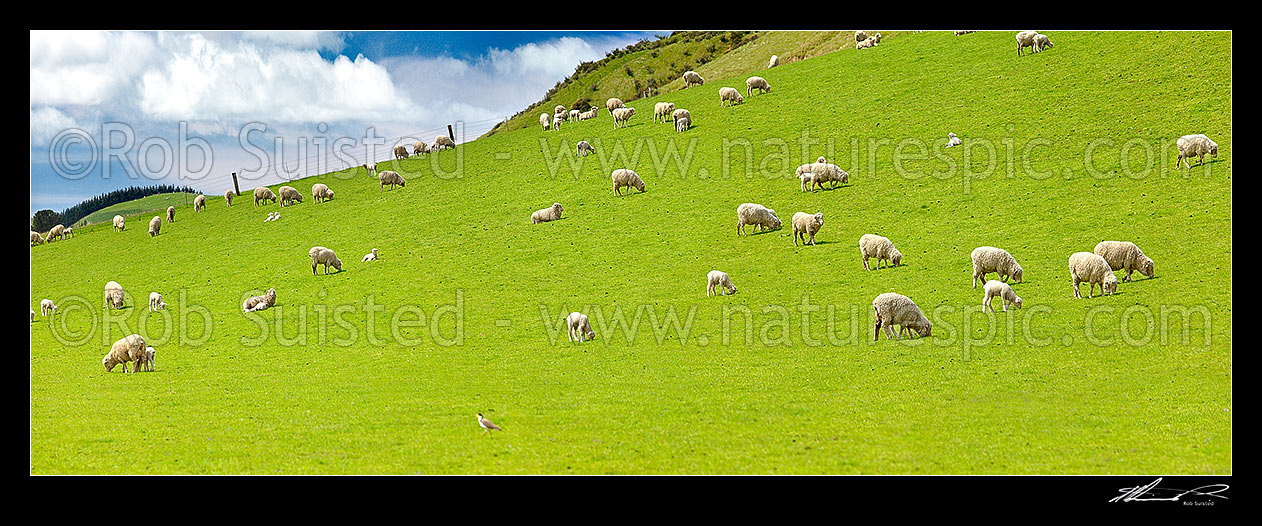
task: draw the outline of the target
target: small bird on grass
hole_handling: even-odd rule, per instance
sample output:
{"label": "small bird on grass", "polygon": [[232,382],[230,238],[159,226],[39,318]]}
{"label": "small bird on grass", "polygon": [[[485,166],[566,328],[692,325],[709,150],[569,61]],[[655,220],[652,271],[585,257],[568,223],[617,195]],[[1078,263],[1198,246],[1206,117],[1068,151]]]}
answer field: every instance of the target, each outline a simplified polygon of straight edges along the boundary
{"label": "small bird on grass", "polygon": [[477,413],[479,426],[483,428],[485,433],[489,433],[491,430],[502,431],[502,429],[492,422],[484,417],[481,413]]}

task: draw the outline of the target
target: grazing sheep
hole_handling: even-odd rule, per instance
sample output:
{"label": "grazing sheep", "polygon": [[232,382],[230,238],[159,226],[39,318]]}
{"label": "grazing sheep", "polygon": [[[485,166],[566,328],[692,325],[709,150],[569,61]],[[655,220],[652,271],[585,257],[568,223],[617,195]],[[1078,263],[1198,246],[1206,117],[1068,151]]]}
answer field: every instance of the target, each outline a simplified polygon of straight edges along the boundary
{"label": "grazing sheep", "polygon": [[758,204],[750,203],[745,203],[738,206],[737,210],[738,220],[737,231],[738,235],[748,235],[745,231],[745,225],[754,225],[755,232],[763,230],[776,230],[781,228],[782,224],[775,211]]}
{"label": "grazing sheep", "polygon": [[714,295],[723,295],[725,289],[729,295],[737,292],[736,288],[732,283],[728,274],[724,272],[716,270],[712,270],[707,275],[707,297]]}
{"label": "grazing sheep", "polygon": [[1034,49],[1035,45],[1035,37],[1038,33],[1035,31],[1022,31],[1017,33],[1015,37],[1018,48],[1018,56],[1021,56],[1024,48],[1028,46]]}
{"label": "grazing sheep", "polygon": [[173,206],[169,206],[166,211],[167,217],[167,223],[174,223],[175,207]]}
{"label": "grazing sheep", "polygon": [[149,224],[148,232],[152,237],[158,235],[160,232],[161,224],[161,218],[158,216],[154,216],[151,220]]}
{"label": "grazing sheep", "polygon": [[855,32],[854,39],[857,42],[861,42],[867,39],[867,35],[865,31],[860,30]]}
{"label": "grazing sheep", "polygon": [[260,201],[270,200],[274,204],[276,203],[277,199],[275,194],[271,190],[266,187],[258,187],[253,191],[255,207],[257,207]]}
{"label": "grazing sheep", "polygon": [[549,114],[545,113],[541,113],[539,119],[539,123],[541,126],[542,131],[548,131],[551,121]]}
{"label": "grazing sheep", "polygon": [[988,246],[974,248],[970,255],[973,266],[973,288],[975,289],[978,282],[986,283],[986,273],[995,272],[1006,283],[1010,277],[1017,283],[1022,283],[1023,270],[1021,266],[1010,253],[1003,249]]}
{"label": "grazing sheep", "polygon": [[51,299],[41,299],[41,314],[44,316],[48,316],[51,314],[55,313],[58,308]]}
{"label": "grazing sheep", "polygon": [[945,146],[947,148],[960,145],[961,141],[953,132],[949,132],[948,136],[948,140]]}
{"label": "grazing sheep", "polygon": [[413,155],[418,156],[428,152],[426,143],[418,140],[413,142]]}
{"label": "grazing sheep", "polygon": [[235,193],[232,189],[228,189],[224,194],[227,206],[232,206],[232,202],[235,195]]}
{"label": "grazing sheep", "polygon": [[149,299],[149,307],[151,311],[164,310],[166,309],[166,305],[161,294],[157,292],[151,292]]}
{"label": "grazing sheep", "polygon": [[35,231],[31,231],[31,240],[32,246],[44,244],[44,240],[43,236],[39,233]]}
{"label": "grazing sheep", "polygon": [[119,364],[123,365],[124,373],[128,372],[128,362],[134,362],[131,372],[137,372],[147,360],[145,340],[137,334],[132,334],[114,342],[108,354],[103,358],[102,363],[108,373]]}
{"label": "grazing sheep", "polygon": [[378,260],[378,248],[373,248],[370,253],[365,255],[361,260],[361,262],[375,261]]}
{"label": "grazing sheep", "polygon": [[1103,294],[1112,295],[1116,290],[1118,282],[1109,263],[1101,256],[1086,252],[1077,252],[1070,256],[1068,264],[1074,291],[1074,298],[1082,299],[1079,287],[1080,282],[1089,282],[1088,298],[1090,298],[1096,284],[1100,284]]}
{"label": "grazing sheep", "polygon": [[594,147],[586,141],[579,141],[576,146],[576,156],[586,155],[586,153],[595,153]]}
{"label": "grazing sheep", "polygon": [[611,172],[611,177],[613,184],[614,191],[616,196],[620,196],[620,188],[625,187],[638,189],[641,193],[645,192],[645,184],[635,171],[628,169],[618,169]]}
{"label": "grazing sheep", "polygon": [[1047,36],[1042,34],[1036,34],[1034,38],[1034,44],[1033,48],[1034,52],[1040,52],[1046,49],[1054,46],[1053,44]]}
{"label": "grazing sheep", "polygon": [[299,203],[303,202],[303,196],[297,189],[290,186],[282,186],[277,190],[280,197],[280,203],[283,208],[287,204],[294,204],[295,202]]}
{"label": "grazing sheep", "polygon": [[1134,243],[1115,241],[1102,241],[1094,247],[1094,254],[1103,257],[1113,271],[1125,269],[1127,273],[1122,281],[1131,282],[1133,271],[1138,271],[1149,278],[1155,277],[1153,260],[1146,256]]}
{"label": "grazing sheep", "polygon": [[401,144],[397,144],[393,149],[393,153],[396,160],[400,160],[408,158],[407,148]]}
{"label": "grazing sheep", "polygon": [[566,320],[569,334],[569,341],[576,341],[581,342],[595,340],[595,334],[587,316],[577,312],[573,312],[568,315]]}
{"label": "grazing sheep", "polygon": [[563,120],[562,114],[555,114],[552,119],[552,127],[554,131],[559,131],[559,130],[564,119]]}
{"label": "grazing sheep", "polygon": [[736,89],[728,87],[721,87],[719,92],[721,103],[721,107],[725,107],[731,105],[743,103],[743,98]]}
{"label": "grazing sheep", "polygon": [[73,230],[72,228],[67,227],[64,231],[63,238],[66,239],[70,239],[74,237]]}
{"label": "grazing sheep", "polygon": [[624,108],[626,107],[624,103],[621,99],[617,98],[611,98],[606,101],[605,108],[612,114],[615,109]]}
{"label": "grazing sheep", "polygon": [[125,228],[125,219],[120,215],[116,215],[113,219],[113,231],[123,231]]}
{"label": "grazing sheep", "polygon": [[332,250],[324,247],[316,246],[309,249],[309,255],[311,258],[313,275],[317,275],[316,270],[316,266],[323,263],[325,274],[329,274],[328,266],[333,266],[339,273],[342,269],[342,263]]}
{"label": "grazing sheep", "polygon": [[532,224],[538,224],[544,222],[548,222],[557,220],[561,218],[562,210],[562,205],[559,203],[554,203],[552,206],[547,208],[536,211],[531,215],[531,220]]}
{"label": "grazing sheep", "polygon": [[635,108],[617,108],[611,112],[614,122],[614,128],[616,129],[621,126],[623,127],[627,126],[627,122],[635,113]]}
{"label": "grazing sheep", "polygon": [[752,91],[757,88],[762,93],[770,92],[771,88],[764,78],[757,76],[751,76],[746,80],[747,90],[747,96],[752,96]]}
{"label": "grazing sheep", "polygon": [[554,107],[554,114],[560,114],[565,112],[565,107],[562,105],[558,105]]}
{"label": "grazing sheep", "polygon": [[124,292],[120,284],[114,281],[109,281],[104,288],[104,297],[107,308],[114,309],[121,309],[123,306],[124,296]]}
{"label": "grazing sheep", "polygon": [[974,30],[955,30],[954,33],[955,36],[959,36],[967,34],[973,33],[976,31]]}
{"label": "grazing sheep", "polygon": [[205,195],[199,194],[194,198],[194,206],[195,212],[200,212],[205,207],[206,199]]}
{"label": "grazing sheep", "polygon": [[834,164],[827,163],[822,156],[814,163],[810,163],[799,166],[795,172],[798,178],[805,183],[804,174],[808,172],[812,174],[811,188],[818,186],[821,190],[824,189],[824,183],[830,183],[830,189],[836,188],[837,183],[848,184],[849,173]]}
{"label": "grazing sheep", "polygon": [[[817,213],[813,215],[802,212],[798,212],[793,215],[791,219],[794,239],[794,246],[798,246],[799,237],[803,240],[804,244],[815,245],[815,235],[822,226],[823,222],[822,213]],[[809,234],[809,240],[805,239]]]}
{"label": "grazing sheep", "polygon": [[326,185],[322,183],[315,183],[312,187],[313,202],[319,203],[334,198],[334,192]]}
{"label": "grazing sheep", "polygon": [[1013,304],[1018,309],[1022,308],[1022,301],[1020,297],[1016,295],[1011,286],[1006,283],[995,280],[989,280],[984,285],[983,312],[989,311],[993,313],[993,298],[1000,297],[1003,311],[1006,312],[1006,308],[1009,303]]}
{"label": "grazing sheep", "polygon": [[64,239],[65,228],[62,224],[58,224],[52,227],[48,233],[45,237],[45,241],[51,241],[55,239]]}
{"label": "grazing sheep", "polygon": [[705,81],[704,78],[694,71],[689,71],[684,72],[681,78],[685,81],[685,88],[690,87],[695,84],[698,85],[703,85]]}
{"label": "grazing sheep", "polygon": [[275,305],[276,297],[276,292],[274,288],[269,288],[266,294],[259,296],[253,296],[246,299],[243,303],[243,312],[249,312],[265,310]]}
{"label": "grazing sheep", "polygon": [[660,102],[655,104],[654,109],[654,122],[665,122],[675,110],[675,103]]}
{"label": "grazing sheep", "polygon": [[772,55],[772,56],[769,61],[768,68],[773,68],[779,65],[779,60],[778,55]]}
{"label": "grazing sheep", "polygon": [[573,122],[579,120],[580,115],[582,112],[576,109],[571,109],[568,114],[569,121]]}
{"label": "grazing sheep", "polygon": [[690,114],[689,110],[680,108],[682,109],[677,109],[672,112],[671,115],[672,120],[677,121],[682,117],[688,117],[690,120]]}
{"label": "grazing sheep", "polygon": [[683,116],[675,121],[675,128],[677,132],[681,132],[686,131],[691,127],[691,119],[687,116]]}
{"label": "grazing sheep", "polygon": [[1217,157],[1218,149],[1218,145],[1205,135],[1200,134],[1182,136],[1175,142],[1179,153],[1176,162],[1176,171],[1180,160],[1189,170],[1191,166],[1186,160],[1193,156],[1198,157],[1198,165],[1203,164],[1203,159],[1206,154],[1210,154],[1213,159]]}
{"label": "grazing sheep", "polygon": [[148,372],[153,372],[154,370],[156,359],[156,349],[150,345],[145,348],[146,367],[144,370]]}
{"label": "grazing sheep", "polygon": [[405,181],[397,172],[386,170],[379,172],[379,180],[381,191],[384,191],[384,187],[387,185],[405,187]]}
{"label": "grazing sheep", "polygon": [[887,266],[898,266],[901,262],[901,252],[899,252],[888,238],[882,236],[871,234],[864,234],[859,241],[859,247],[862,255],[863,265],[866,270],[872,270],[868,262],[869,258],[875,258],[877,261],[877,269],[881,268],[881,262],[887,262]]}
{"label": "grazing sheep", "polygon": [[[896,293],[889,292],[878,295],[874,300],[873,304],[875,315],[875,330],[874,339],[878,340],[883,325],[888,338],[900,339],[901,334],[905,331],[911,336],[913,331],[921,337],[927,337],[931,335],[931,324],[918,307],[909,297]],[[891,325],[899,325],[900,329],[896,334],[891,330]]]}
{"label": "grazing sheep", "polygon": [[454,141],[451,137],[444,135],[437,135],[434,141],[434,147],[441,149],[453,149],[457,146]]}

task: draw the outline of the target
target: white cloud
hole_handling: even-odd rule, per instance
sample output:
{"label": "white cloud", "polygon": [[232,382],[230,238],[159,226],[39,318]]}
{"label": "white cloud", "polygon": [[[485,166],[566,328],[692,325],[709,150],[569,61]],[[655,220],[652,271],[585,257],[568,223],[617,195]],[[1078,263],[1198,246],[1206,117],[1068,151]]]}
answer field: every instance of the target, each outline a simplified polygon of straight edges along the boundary
{"label": "white cloud", "polygon": [[73,128],[81,128],[83,127],[68,115],[58,109],[49,107],[32,107],[30,111],[30,137],[33,144],[42,145],[46,144],[61,131]]}
{"label": "white cloud", "polygon": [[159,52],[151,35],[135,33],[78,31],[31,31],[30,96],[32,105],[93,105],[111,103],[126,97],[133,87],[132,82],[156,57]]}

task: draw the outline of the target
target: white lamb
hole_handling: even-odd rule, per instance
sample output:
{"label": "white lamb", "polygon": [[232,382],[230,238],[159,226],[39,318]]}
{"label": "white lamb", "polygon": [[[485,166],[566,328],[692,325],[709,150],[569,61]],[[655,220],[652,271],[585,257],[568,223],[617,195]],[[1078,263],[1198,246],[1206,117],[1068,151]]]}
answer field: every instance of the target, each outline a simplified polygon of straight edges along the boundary
{"label": "white lamb", "polygon": [[151,292],[149,299],[149,307],[151,311],[165,310],[167,306],[163,300],[163,296],[157,292]]}
{"label": "white lamb", "polygon": [[259,296],[253,296],[246,299],[243,303],[243,312],[251,312],[265,310],[275,305],[276,299],[276,292],[274,288],[269,288],[266,294]]}
{"label": "white lamb", "polygon": [[721,87],[719,92],[721,103],[721,107],[726,107],[732,105],[743,103],[743,98],[736,89],[729,87]]}
{"label": "white lamb", "polygon": [[655,104],[654,109],[654,122],[668,122],[668,119],[675,110],[675,103],[660,102]]}
{"label": "white lamb", "polygon": [[1022,308],[1022,301],[1020,297],[1016,295],[1010,285],[1001,281],[991,280],[984,284],[983,312],[989,311],[993,313],[993,299],[997,297],[1001,298],[1002,308],[1005,313],[1007,306],[1010,302],[1018,309]]}
{"label": "white lamb", "polygon": [[752,203],[742,203],[737,210],[738,220],[737,231],[738,235],[748,235],[745,230],[745,225],[754,225],[755,233],[764,230],[776,230],[781,228],[782,224],[775,211],[758,204]]}
{"label": "white lamb", "polygon": [[[931,323],[911,299],[898,293],[889,292],[878,295],[873,302],[875,314],[875,332],[874,339],[879,341],[879,335],[884,325],[887,338],[901,339],[901,335],[905,330],[910,337],[913,331],[921,337],[927,337],[931,335]],[[901,328],[896,334],[891,329],[891,325],[897,325]]]}
{"label": "white lamb", "polygon": [[1090,252],[1077,252],[1069,257],[1068,265],[1074,290],[1074,298],[1082,299],[1079,287],[1080,282],[1089,282],[1088,298],[1090,298],[1096,284],[1100,284],[1103,294],[1112,295],[1116,290],[1118,281],[1109,264],[1103,257]]}
{"label": "white lamb", "polygon": [[635,108],[616,108],[611,112],[614,122],[614,128],[622,127],[626,127],[630,118],[635,115]]}
{"label": "white lamb", "polygon": [[148,372],[153,372],[155,367],[156,361],[156,349],[150,345],[145,348],[146,365],[144,370]]}
{"label": "white lamb", "polygon": [[960,145],[961,141],[952,131],[948,135],[948,140],[946,144],[947,148]]}
{"label": "white lamb", "polygon": [[378,261],[378,248],[373,248],[370,253],[365,255],[361,260],[361,262]]}
{"label": "white lamb", "polygon": [[579,117],[582,112],[576,109],[573,109],[568,112],[568,120],[571,122],[579,120]]}
{"label": "white lamb", "polygon": [[[794,239],[794,246],[798,246],[799,237],[803,240],[804,244],[812,245],[816,245],[815,239],[815,235],[823,225],[822,212],[813,215],[802,212],[797,212],[792,216],[791,221]],[[809,240],[805,239],[809,234]]]}
{"label": "white lamb", "polygon": [[1046,49],[1054,46],[1046,35],[1041,34],[1037,34],[1034,38],[1034,52],[1040,52]]}
{"label": "white lamb", "polygon": [[675,128],[676,132],[680,132],[687,131],[691,126],[691,118],[687,116],[683,116],[675,121]]}
{"label": "white lamb", "polygon": [[576,341],[581,342],[595,340],[595,334],[592,328],[588,317],[578,312],[573,312],[568,315],[566,320],[569,334],[569,341]]}
{"label": "white lamb", "polygon": [[51,299],[41,299],[41,314],[44,316],[48,316],[56,312],[58,308]]}
{"label": "white lamb", "polygon": [[864,234],[859,241],[859,246],[861,253],[863,265],[866,270],[872,270],[868,262],[869,258],[873,258],[877,260],[877,268],[880,269],[882,262],[887,262],[887,266],[898,266],[901,262],[901,252],[899,252],[888,238],[882,236],[871,234]]}
{"label": "white lamb", "polygon": [[1203,159],[1206,154],[1210,154],[1213,159],[1217,157],[1218,149],[1218,145],[1204,134],[1196,134],[1194,135],[1186,135],[1177,139],[1176,145],[1179,153],[1176,162],[1176,171],[1180,160],[1189,170],[1191,166],[1186,159],[1195,156],[1198,158],[1198,165],[1203,164]]}
{"label": "white lamb", "polygon": [[579,141],[576,146],[576,156],[583,156],[589,153],[594,153],[595,151],[594,147],[586,141]]}
{"label": "white lamb", "polygon": [[974,248],[970,255],[973,266],[973,288],[975,289],[978,282],[986,283],[985,274],[993,272],[997,273],[1004,283],[1010,278],[1018,283],[1022,283],[1023,271],[1021,266],[1010,253],[1003,249],[988,246]]}
{"label": "white lamb", "polygon": [[728,295],[737,293],[736,287],[732,283],[728,274],[718,270],[712,270],[707,275],[707,297],[714,295],[722,296],[726,289]]}
{"label": "white lamb", "polygon": [[772,55],[772,56],[769,61],[768,68],[772,68],[778,66],[779,64],[779,60],[778,55]]}
{"label": "white lamb", "polygon": [[552,119],[552,127],[554,131],[559,131],[564,120],[563,115],[559,113],[554,115]]}

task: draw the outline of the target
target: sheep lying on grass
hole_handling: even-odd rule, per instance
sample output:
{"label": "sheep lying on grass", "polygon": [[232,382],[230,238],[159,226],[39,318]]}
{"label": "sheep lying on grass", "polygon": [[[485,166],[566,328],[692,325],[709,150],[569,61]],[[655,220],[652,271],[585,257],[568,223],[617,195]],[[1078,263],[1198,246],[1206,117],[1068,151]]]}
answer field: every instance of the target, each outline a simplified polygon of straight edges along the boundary
{"label": "sheep lying on grass", "polygon": [[275,305],[276,299],[276,292],[274,288],[269,288],[266,294],[258,296],[253,296],[246,299],[243,303],[243,312],[251,312],[265,310]]}
{"label": "sheep lying on grass", "polygon": [[1018,283],[1022,283],[1023,271],[1021,266],[1010,253],[1003,249],[987,246],[974,248],[970,255],[973,265],[973,288],[975,289],[978,282],[986,283],[986,273],[996,272],[1005,284],[1010,277]]}
{"label": "sheep lying on grass", "polygon": [[1016,295],[1010,285],[1001,281],[991,280],[984,284],[983,313],[988,309],[993,313],[993,299],[997,297],[1001,298],[1002,308],[1005,313],[1009,302],[1019,309],[1022,307],[1022,301],[1020,297]]}
{"label": "sheep lying on grass", "polygon": [[738,235],[747,235],[745,228],[746,225],[754,225],[755,232],[763,230],[775,230],[781,228],[782,224],[775,211],[758,204],[752,203],[745,203],[738,206],[737,210],[738,220],[737,231]]}
{"label": "sheep lying on grass", "polygon": [[166,309],[166,305],[161,294],[157,292],[151,292],[149,299],[149,307],[151,311],[164,310]]}
{"label": "sheep lying on grass", "polygon": [[889,239],[882,236],[871,234],[864,234],[859,241],[859,246],[862,257],[863,265],[866,270],[872,270],[868,262],[869,258],[875,258],[877,269],[881,268],[882,262],[887,262],[893,266],[898,266],[901,262],[901,253],[897,250]]}
{"label": "sheep lying on grass", "polygon": [[641,193],[645,192],[645,184],[638,174],[632,170],[628,169],[617,169],[612,172],[611,177],[613,183],[613,187],[616,196],[620,196],[620,188],[626,187],[638,189]]}
{"label": "sheep lying on grass", "polygon": [[324,247],[316,246],[309,249],[309,255],[311,258],[313,275],[317,275],[316,269],[319,264],[324,264],[324,274],[329,275],[329,266],[334,267],[339,273],[342,269],[342,263],[333,250]]}
{"label": "sheep lying on grass", "polygon": [[732,283],[728,274],[724,272],[716,270],[712,270],[707,275],[707,297],[714,295],[723,295],[724,289],[729,294],[735,294],[737,290]]}
{"label": "sheep lying on grass", "polygon": [[569,341],[573,342],[576,341],[581,342],[595,340],[595,334],[592,328],[588,317],[578,312],[572,312],[567,317],[566,321],[569,334]]}
{"label": "sheep lying on grass", "polygon": [[1079,286],[1080,282],[1089,282],[1088,298],[1091,298],[1094,288],[1097,284],[1101,286],[1102,294],[1111,295],[1115,293],[1118,281],[1109,264],[1104,258],[1093,253],[1083,252],[1077,252],[1070,256],[1068,265],[1074,290],[1074,298],[1082,299]]}
{"label": "sheep lying on grass", "polygon": [[145,340],[137,334],[132,334],[114,342],[108,354],[103,358],[102,363],[108,373],[117,365],[122,364],[124,373],[128,373],[128,363],[132,361],[133,365],[130,372],[137,372],[147,361]]}
{"label": "sheep lying on grass", "polygon": [[1095,246],[1094,253],[1104,258],[1113,271],[1126,269],[1127,273],[1122,281],[1131,282],[1133,271],[1138,271],[1149,278],[1155,277],[1153,260],[1146,256],[1133,242],[1103,241]]}
{"label": "sheep lying on grass", "polygon": [[[822,226],[823,222],[822,213],[817,213],[813,215],[799,211],[792,216],[792,222],[794,241],[794,246],[798,246],[798,242],[799,238],[803,239],[804,244],[815,245],[815,235]],[[805,239],[809,234],[809,241]]]}
{"label": "sheep lying on grass", "polygon": [[[909,298],[900,294],[891,292],[878,295],[873,302],[875,314],[875,340],[879,340],[879,335],[884,325],[887,338],[901,339],[901,334],[905,331],[910,335],[914,332],[922,337],[930,336],[932,324],[923,314],[916,304]],[[893,333],[890,325],[899,325],[900,329],[897,333]]]}
{"label": "sheep lying on grass", "polygon": [[547,208],[536,211],[531,215],[531,220],[532,224],[536,224],[553,221],[560,219],[562,212],[562,207],[561,203],[554,203],[552,206]]}
{"label": "sheep lying on grass", "polygon": [[361,262],[365,262],[374,261],[378,260],[378,248],[373,248],[370,253],[365,255],[361,260]]}
{"label": "sheep lying on grass", "polygon": [[945,146],[947,148],[960,145],[961,141],[953,132],[949,132],[948,136],[948,140]]}

